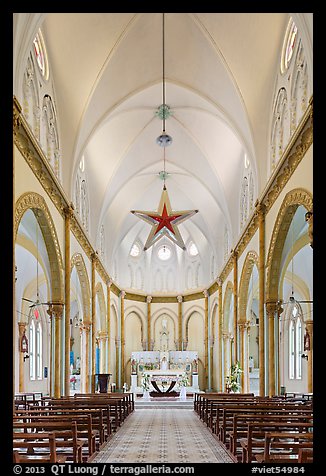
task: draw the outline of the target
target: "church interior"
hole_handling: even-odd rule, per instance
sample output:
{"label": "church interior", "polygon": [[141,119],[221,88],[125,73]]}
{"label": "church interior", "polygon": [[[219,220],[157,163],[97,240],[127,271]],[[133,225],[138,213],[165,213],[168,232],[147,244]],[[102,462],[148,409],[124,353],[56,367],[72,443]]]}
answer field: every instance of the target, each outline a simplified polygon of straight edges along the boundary
{"label": "church interior", "polygon": [[[15,462],[100,462],[217,463],[312,462],[313,333],[313,13],[13,13],[13,190],[14,194],[13,287],[13,360],[14,428],[13,451]],[[71,411],[81,413],[77,425],[85,426],[85,415],[91,415],[96,435],[73,449],[58,436],[72,416]],[[258,446],[248,451],[247,423],[264,426],[256,440]],[[48,439],[22,441],[19,431],[48,431]],[[235,420],[235,403],[239,408],[238,437],[229,425]],[[174,428],[167,440],[164,427]],[[288,439],[280,447],[282,430]],[[155,440],[155,450],[143,441]],[[133,438],[143,438],[137,446]]]}

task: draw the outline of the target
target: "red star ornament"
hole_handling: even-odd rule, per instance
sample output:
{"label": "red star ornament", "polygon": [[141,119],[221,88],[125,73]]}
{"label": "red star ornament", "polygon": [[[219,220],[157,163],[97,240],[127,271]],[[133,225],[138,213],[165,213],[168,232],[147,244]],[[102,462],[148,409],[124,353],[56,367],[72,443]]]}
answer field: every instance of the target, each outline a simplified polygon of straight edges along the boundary
{"label": "red star ornament", "polygon": [[158,241],[161,237],[166,236],[174,243],[184,250],[186,250],[185,244],[177,227],[178,225],[198,212],[198,210],[176,211],[172,211],[166,187],[164,186],[157,212],[133,210],[130,212],[143,220],[152,225],[152,229],[148,237],[144,247],[144,252]]}

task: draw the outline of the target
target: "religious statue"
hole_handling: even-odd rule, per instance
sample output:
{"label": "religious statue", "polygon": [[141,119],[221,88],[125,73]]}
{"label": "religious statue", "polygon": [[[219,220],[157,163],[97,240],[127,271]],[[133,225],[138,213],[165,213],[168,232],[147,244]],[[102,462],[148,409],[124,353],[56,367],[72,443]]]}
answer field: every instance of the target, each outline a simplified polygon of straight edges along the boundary
{"label": "religious statue", "polygon": [[304,351],[309,351],[311,350],[310,345],[310,336],[308,332],[307,328],[305,329],[304,342]]}
{"label": "religious statue", "polygon": [[197,359],[194,359],[192,365],[192,372],[193,374],[197,374],[198,372],[198,363]]}
{"label": "religious statue", "polygon": [[132,359],[131,364],[131,372],[132,374],[136,374],[137,372],[137,363],[135,359]]}
{"label": "religious statue", "polygon": [[168,363],[166,357],[164,356],[161,362],[161,370],[168,370]]}

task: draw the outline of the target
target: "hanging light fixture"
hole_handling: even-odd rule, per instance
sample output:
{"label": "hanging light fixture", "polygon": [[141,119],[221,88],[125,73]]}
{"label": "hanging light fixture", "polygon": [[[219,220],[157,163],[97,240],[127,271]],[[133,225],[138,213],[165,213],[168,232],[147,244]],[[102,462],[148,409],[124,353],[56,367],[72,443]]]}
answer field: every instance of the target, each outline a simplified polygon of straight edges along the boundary
{"label": "hanging light fixture", "polygon": [[169,106],[166,105],[165,77],[165,15],[163,12],[162,17],[162,105],[159,109],[158,115],[162,118],[162,134],[158,137],[157,137],[156,141],[158,145],[165,148],[171,144],[173,140],[171,136],[167,134],[165,129],[166,123],[166,118],[170,115]]}
{"label": "hanging light fixture", "polygon": [[172,144],[172,137],[167,134],[165,129],[166,125],[166,118],[170,116],[170,108],[166,105],[165,86],[165,15],[163,12],[162,17],[162,49],[163,53],[162,58],[162,89],[163,103],[158,110],[157,114],[162,120],[162,134],[156,140],[157,144],[163,148],[163,171],[159,174],[163,181],[163,189],[159,205],[157,212],[135,210],[131,210],[131,213],[150,224],[152,228],[144,247],[144,251],[148,249],[153,245],[161,238],[165,236],[182,249],[186,250],[185,244],[178,229],[178,225],[198,212],[198,210],[172,211],[172,210],[165,183],[167,175],[166,170],[166,163],[165,148]]}

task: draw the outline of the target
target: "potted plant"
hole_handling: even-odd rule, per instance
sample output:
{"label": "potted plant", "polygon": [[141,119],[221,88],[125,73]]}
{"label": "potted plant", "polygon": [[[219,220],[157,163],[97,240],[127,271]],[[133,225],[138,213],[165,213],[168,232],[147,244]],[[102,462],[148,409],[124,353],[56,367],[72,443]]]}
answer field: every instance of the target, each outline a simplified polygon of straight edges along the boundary
{"label": "potted plant", "polygon": [[231,375],[226,376],[226,391],[235,393],[240,391],[240,381],[239,383],[240,374],[244,372],[243,371],[240,366],[238,361],[236,363],[231,365],[230,374]]}

